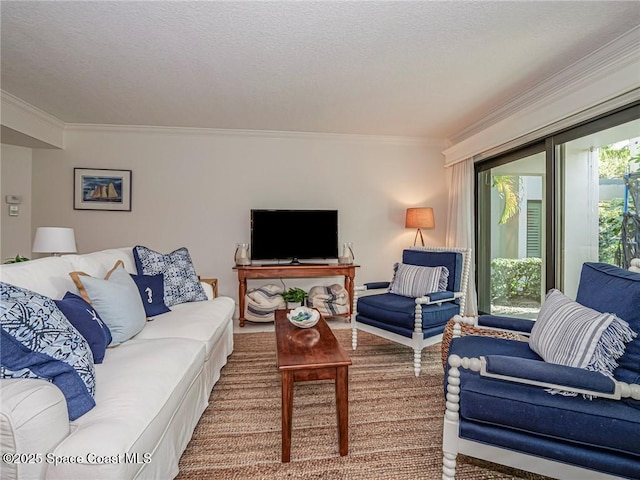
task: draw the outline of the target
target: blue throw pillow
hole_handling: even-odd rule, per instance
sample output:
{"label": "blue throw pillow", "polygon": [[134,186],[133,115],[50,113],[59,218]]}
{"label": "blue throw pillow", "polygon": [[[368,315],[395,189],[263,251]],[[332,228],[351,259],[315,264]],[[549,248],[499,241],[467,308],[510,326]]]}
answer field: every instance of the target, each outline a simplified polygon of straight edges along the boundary
{"label": "blue throw pillow", "polygon": [[124,268],[122,261],[118,261],[112,270],[107,273],[105,279],[94,278],[82,272],[71,272],[70,275],[84,299],[92,305],[109,328],[112,335],[112,345],[117,345],[133,337],[144,328],[146,321],[146,316],[140,295],[135,283]]}
{"label": "blue throw pillow", "polygon": [[183,247],[168,254],[161,254],[143,246],[135,246],[133,252],[138,274],[151,275],[164,274],[164,302],[167,307],[182,303],[196,301],[207,301],[206,293],[199,281],[188,250]]}
{"label": "blue throw pillow", "polygon": [[93,357],[88,343],[69,322],[52,299],[22,288],[0,282],[0,325],[1,329],[0,358],[0,378],[40,378],[50,381],[60,389],[65,397],[70,420],[74,420],[94,407],[95,379],[95,371]]}
{"label": "blue throw pillow", "polygon": [[138,288],[147,317],[152,317],[171,311],[164,303],[164,287],[163,274],[151,275],[137,275],[131,274],[131,276]]}
{"label": "blue throw pillow", "polygon": [[87,341],[91,349],[93,355],[94,363],[99,364],[103,362],[106,348],[111,342],[112,336],[108,327],[102,320],[94,308],[81,297],[71,292],[67,292],[62,300],[55,300],[55,303],[69,321]]}

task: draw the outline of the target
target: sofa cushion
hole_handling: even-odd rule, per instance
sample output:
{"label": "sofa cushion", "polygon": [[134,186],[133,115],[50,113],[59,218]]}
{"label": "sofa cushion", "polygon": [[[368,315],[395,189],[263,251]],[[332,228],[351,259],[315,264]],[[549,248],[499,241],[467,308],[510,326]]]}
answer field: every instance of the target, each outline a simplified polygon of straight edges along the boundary
{"label": "sofa cushion", "polygon": [[48,257],[17,263],[0,265],[0,280],[6,283],[28,289],[51,298],[62,298],[67,291],[75,291],[74,283],[68,275],[68,272],[74,270],[72,262],[68,259],[64,257]]}
{"label": "sofa cushion", "polygon": [[0,282],[1,338],[0,350],[1,376],[5,378],[41,378],[53,382],[64,394],[70,419],[76,419],[94,407],[95,379],[95,370],[92,353],[87,342],[69,322],[52,299],[26,289]]}
{"label": "sofa cushion", "polygon": [[590,370],[599,372],[611,378],[617,365],[616,361],[624,352],[626,344],[636,335],[625,322],[611,314],[601,313],[572,301],[556,289],[551,289],[548,294],[531,331],[529,346],[547,362]]}
{"label": "sofa cushion", "polygon": [[117,345],[126,341],[139,332],[145,326],[146,316],[139,292],[134,281],[125,270],[121,261],[118,261],[113,269],[109,271],[104,279],[94,278],[82,272],[71,272],[70,275],[83,295],[97,311],[102,319],[108,326],[112,335],[112,345]]}
{"label": "sofa cushion", "polygon": [[72,270],[82,271],[93,277],[99,278],[103,278],[116,262],[121,261],[126,271],[130,273],[137,273],[136,268],[135,261],[133,256],[132,247],[125,247],[121,248],[110,249],[79,255],[65,255],[61,258],[66,258],[74,264]]}
{"label": "sofa cushion", "polygon": [[[630,327],[639,335],[627,345],[624,355],[618,359],[618,367],[614,372],[614,377],[618,380],[630,383],[640,384],[640,307],[640,274],[628,271],[611,265],[600,263],[585,263],[582,269],[576,301],[583,305],[598,311],[611,313],[628,322]],[[640,402],[636,401],[635,404],[640,408]]]}
{"label": "sofa cushion", "polygon": [[163,274],[151,275],[137,275],[131,274],[131,277],[134,281],[139,291],[147,317],[154,317],[170,311],[164,302],[164,285]]}
{"label": "sofa cushion", "polygon": [[[202,343],[191,340],[176,338],[167,338],[141,341],[134,339],[115,348],[108,348],[103,364],[97,366],[96,408],[75,422],[75,431],[55,448],[54,454],[60,456],[80,455],[84,458],[90,452],[101,457],[121,456],[125,452],[136,452],[140,454],[139,461],[143,462],[145,453],[152,455],[176,412],[200,416],[206,405],[206,392],[198,383],[202,381],[200,375],[205,359],[205,349]],[[93,465],[79,465],[63,464],[56,467],[49,465],[47,475],[53,478],[135,478],[142,464],[122,462]],[[195,405],[182,405],[190,388],[201,388]],[[160,461],[152,456],[151,461]]]}
{"label": "sofa cushion", "polygon": [[211,357],[211,350],[224,331],[235,309],[235,303],[230,297],[218,297],[212,300],[204,302],[190,302],[174,306],[170,312],[156,317],[146,325],[140,333],[134,337],[134,340],[143,340],[175,337],[196,340],[204,344],[206,348],[206,358]]}
{"label": "sofa cushion", "polygon": [[208,300],[206,294],[198,279],[197,275],[187,248],[182,247],[168,254],[162,254],[143,246],[135,246],[133,252],[138,273],[146,275],[155,275],[160,273],[164,274],[164,300],[167,307],[187,302]]}
{"label": "sofa cushion", "polygon": [[112,338],[111,333],[108,327],[99,316],[95,309],[81,297],[71,292],[67,292],[62,300],[55,300],[55,303],[69,321],[87,341],[91,349],[93,355],[94,363],[102,363],[106,348],[111,342]]}
{"label": "sofa cushion", "polygon": [[447,268],[442,266],[432,267],[426,267],[411,265],[400,263],[395,263],[393,279],[389,287],[389,293],[415,298],[423,296],[429,293],[442,291],[446,290],[448,280],[449,272]]}

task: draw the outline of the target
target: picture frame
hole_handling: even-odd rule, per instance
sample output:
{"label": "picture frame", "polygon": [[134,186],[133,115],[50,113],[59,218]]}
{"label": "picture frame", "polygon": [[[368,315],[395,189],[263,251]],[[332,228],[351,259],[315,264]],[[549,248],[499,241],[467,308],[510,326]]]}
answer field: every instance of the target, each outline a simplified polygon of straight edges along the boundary
{"label": "picture frame", "polygon": [[74,210],[131,211],[132,170],[104,169],[74,168]]}

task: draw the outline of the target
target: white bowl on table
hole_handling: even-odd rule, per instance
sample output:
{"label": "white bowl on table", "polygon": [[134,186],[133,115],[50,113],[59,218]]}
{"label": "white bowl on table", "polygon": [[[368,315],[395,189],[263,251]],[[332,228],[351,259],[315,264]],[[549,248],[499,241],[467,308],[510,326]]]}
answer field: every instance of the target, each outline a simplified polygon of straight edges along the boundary
{"label": "white bowl on table", "polygon": [[320,319],[320,315],[318,311],[314,309],[307,307],[302,306],[296,308],[292,310],[287,313],[287,317],[292,324],[300,328],[309,328],[315,326]]}

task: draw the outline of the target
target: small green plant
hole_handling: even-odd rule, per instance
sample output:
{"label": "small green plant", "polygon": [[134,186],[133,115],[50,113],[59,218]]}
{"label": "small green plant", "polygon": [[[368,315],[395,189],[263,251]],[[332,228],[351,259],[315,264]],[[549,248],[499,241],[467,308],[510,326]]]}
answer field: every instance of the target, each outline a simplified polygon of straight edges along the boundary
{"label": "small green plant", "polygon": [[302,289],[297,287],[292,287],[294,288],[290,288],[283,293],[283,299],[287,302],[302,303],[307,295],[306,291]]}
{"label": "small green plant", "polygon": [[29,258],[19,254],[14,257],[8,259],[3,263],[8,264],[18,263],[22,262],[29,261]]}

